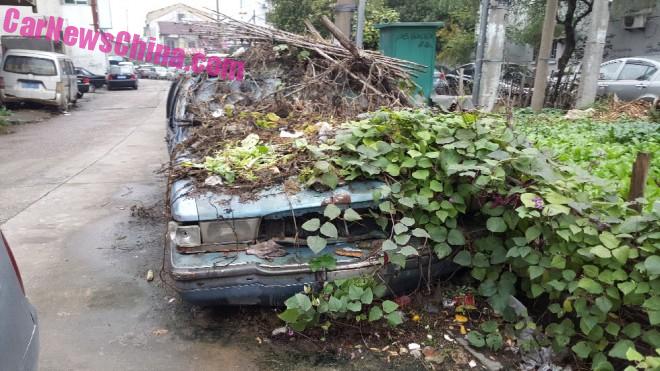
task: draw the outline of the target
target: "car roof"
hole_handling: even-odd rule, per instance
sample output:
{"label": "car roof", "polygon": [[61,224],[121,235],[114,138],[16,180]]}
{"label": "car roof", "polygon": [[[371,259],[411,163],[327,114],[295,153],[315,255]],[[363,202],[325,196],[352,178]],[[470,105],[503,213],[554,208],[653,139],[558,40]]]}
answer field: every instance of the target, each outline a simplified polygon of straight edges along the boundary
{"label": "car roof", "polygon": [[617,61],[621,62],[625,62],[629,60],[640,60],[645,61],[643,60],[650,62],[654,64],[660,65],[660,55],[650,55],[646,56],[641,56],[629,57],[614,59],[607,61],[603,62],[603,64],[606,63],[617,62]]}
{"label": "car roof", "polygon": [[10,49],[5,52],[5,56],[10,55],[18,55],[40,57],[59,58],[70,59],[70,57],[64,54],[52,52],[24,49]]}

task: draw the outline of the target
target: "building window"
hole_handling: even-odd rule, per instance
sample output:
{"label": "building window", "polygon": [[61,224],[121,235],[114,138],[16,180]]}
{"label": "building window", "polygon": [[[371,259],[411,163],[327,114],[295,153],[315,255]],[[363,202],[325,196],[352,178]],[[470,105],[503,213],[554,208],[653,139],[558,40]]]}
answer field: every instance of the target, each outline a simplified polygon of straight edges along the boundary
{"label": "building window", "polygon": [[64,3],[67,4],[73,4],[84,5],[88,5],[88,0],[64,0]]}

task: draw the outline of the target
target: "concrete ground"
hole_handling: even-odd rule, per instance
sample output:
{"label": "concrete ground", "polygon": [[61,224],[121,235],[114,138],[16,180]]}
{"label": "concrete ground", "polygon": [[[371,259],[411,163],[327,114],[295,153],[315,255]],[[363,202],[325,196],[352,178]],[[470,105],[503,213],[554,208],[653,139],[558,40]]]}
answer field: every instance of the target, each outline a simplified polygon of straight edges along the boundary
{"label": "concrete ground", "polygon": [[[162,262],[162,246],[164,230],[163,207],[166,184],[164,176],[158,172],[167,159],[164,141],[165,115],[164,111],[168,82],[147,80],[141,82],[140,90],[108,91],[104,89],[84,97],[68,116],[59,115],[41,123],[12,127],[13,133],[0,136],[0,225],[16,255],[31,302],[37,307],[40,318],[41,344],[41,371],[88,370],[257,370],[259,353],[253,336],[232,320],[232,309],[207,310],[185,305],[158,277]],[[146,274],[149,269],[155,270],[156,280],[147,283]],[[253,340],[248,344],[240,342],[246,338]]]}

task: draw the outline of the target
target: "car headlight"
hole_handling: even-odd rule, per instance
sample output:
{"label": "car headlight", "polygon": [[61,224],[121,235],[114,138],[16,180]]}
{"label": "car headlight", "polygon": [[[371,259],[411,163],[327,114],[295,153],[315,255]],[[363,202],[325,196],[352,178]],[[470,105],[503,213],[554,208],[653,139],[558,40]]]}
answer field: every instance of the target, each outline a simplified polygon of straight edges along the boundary
{"label": "car headlight", "polygon": [[248,219],[235,219],[221,220],[210,222],[204,222],[200,223],[202,241],[206,244],[238,244],[254,242],[257,239],[261,218],[250,218]]}
{"label": "car headlight", "polygon": [[201,245],[201,238],[200,227],[195,225],[189,226],[182,226],[175,222],[170,222],[168,225],[168,231],[170,238],[173,242],[173,243],[179,247],[197,247]]}

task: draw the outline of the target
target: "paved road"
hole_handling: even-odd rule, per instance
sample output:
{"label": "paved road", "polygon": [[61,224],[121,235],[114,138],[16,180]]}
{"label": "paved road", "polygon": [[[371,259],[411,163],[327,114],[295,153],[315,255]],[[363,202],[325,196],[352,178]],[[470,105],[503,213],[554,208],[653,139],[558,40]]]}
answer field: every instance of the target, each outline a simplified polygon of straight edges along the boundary
{"label": "paved road", "polygon": [[145,278],[147,269],[160,270],[162,258],[164,177],[156,172],[167,159],[164,143],[164,109],[168,83],[159,81],[143,81],[138,91],[101,91],[86,96],[68,116],[59,116],[42,123],[18,126],[13,134],[0,136],[0,224],[17,256],[31,301],[38,309],[41,325],[41,369],[45,371],[88,370],[256,370],[257,352],[236,340],[245,335],[223,311],[207,311],[180,303],[174,294],[158,280],[148,283]]}

